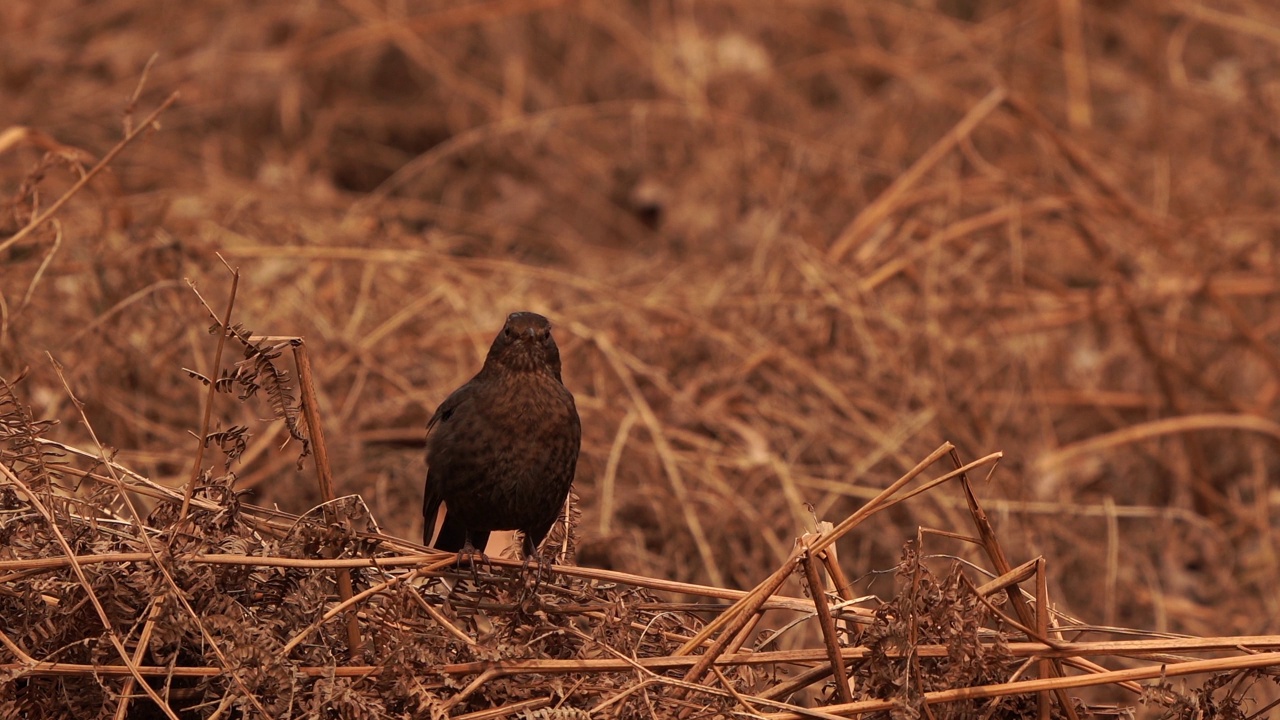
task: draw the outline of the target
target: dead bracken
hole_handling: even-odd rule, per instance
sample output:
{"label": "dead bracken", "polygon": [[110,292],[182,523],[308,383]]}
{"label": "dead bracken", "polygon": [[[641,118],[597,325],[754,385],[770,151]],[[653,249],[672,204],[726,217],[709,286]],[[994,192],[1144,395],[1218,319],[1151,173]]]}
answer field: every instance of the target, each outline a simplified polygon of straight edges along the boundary
{"label": "dead bracken", "polygon": [[[0,381],[0,583],[0,638],[7,652],[0,709],[5,717],[203,717],[233,715],[276,717],[577,717],[760,716],[772,718],[837,717],[1034,717],[1096,717],[1065,689],[1217,671],[1201,688],[1148,687],[1141,696],[1173,718],[1195,718],[1207,703],[1223,712],[1239,706],[1241,681],[1277,659],[1277,638],[1215,638],[1129,644],[1064,641],[1060,616],[1037,609],[1017,584],[1030,578],[1044,583],[1045,563],[1007,569],[979,588],[957,562],[939,579],[922,562],[918,538],[905,543],[893,598],[853,598],[830,544],[877,511],[950,448],[945,446],[836,527],[803,537],[786,563],[748,593],[565,565],[547,582],[531,586],[517,561],[502,559],[451,570],[454,553],[435,553],[382,533],[357,496],[336,498],[320,511],[300,517],[244,504],[231,474],[200,473],[189,496],[164,488],[116,463],[102,450],[77,450],[49,438],[50,423],[35,422],[9,382]],[[755,632],[764,613],[822,626],[810,648],[773,649],[789,629]],[[964,475],[994,455],[930,482],[930,492],[952,477],[964,485],[982,543],[998,566],[1004,556]],[[1180,650],[1244,648],[1250,644],[1261,651],[1212,661],[1153,662]],[[1138,672],[1110,673],[1093,661],[1105,656],[1149,658]],[[807,576],[807,598],[775,594],[793,572]],[[131,495],[156,501],[142,518]],[[662,600],[673,591],[704,602]],[[562,526],[550,547],[568,538]]]}
{"label": "dead bracken", "polygon": [[[0,555],[0,717],[203,717],[371,716],[698,716],[1263,718],[1275,714],[1275,630],[1280,611],[1280,215],[1280,20],[1274,0],[897,0],[657,1],[471,0],[274,3],[46,0],[0,4]],[[406,538],[422,537],[423,432],[432,410],[474,372],[503,317],[520,308],[550,316],[583,426],[573,513],[544,550],[561,564],[535,592],[503,558],[456,572]]]}

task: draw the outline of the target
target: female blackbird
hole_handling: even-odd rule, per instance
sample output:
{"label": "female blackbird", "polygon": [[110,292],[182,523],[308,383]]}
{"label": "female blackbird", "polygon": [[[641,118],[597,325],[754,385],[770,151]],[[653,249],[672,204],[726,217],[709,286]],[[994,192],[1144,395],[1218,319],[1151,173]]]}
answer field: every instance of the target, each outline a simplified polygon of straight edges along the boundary
{"label": "female blackbird", "polygon": [[[573,480],[580,447],[581,427],[572,394],[562,385],[560,356],[547,318],[531,312],[512,313],[491,346],[481,371],[442,402],[428,423],[427,464],[424,504],[424,544],[449,552],[483,550],[492,530],[521,530],[525,560],[532,556],[558,517]],[[443,501],[445,513],[438,534],[434,533],[438,511]]]}

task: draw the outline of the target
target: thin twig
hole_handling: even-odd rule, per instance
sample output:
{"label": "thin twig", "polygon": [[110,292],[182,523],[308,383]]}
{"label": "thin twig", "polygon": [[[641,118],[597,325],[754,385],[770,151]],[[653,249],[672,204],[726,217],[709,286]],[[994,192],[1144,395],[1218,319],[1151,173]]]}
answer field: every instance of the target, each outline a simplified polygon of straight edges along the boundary
{"label": "thin twig", "polygon": [[[981,540],[981,544],[997,572],[1001,574],[1009,573],[1012,568],[986,515],[973,492],[966,472],[960,476],[961,486],[970,509],[970,513]],[[1037,628],[1036,618],[1018,587],[1008,587],[1006,592],[1020,622],[1027,628]],[[1055,689],[1055,694],[1064,713],[1072,720],[1077,718],[1073,705],[1064,689]],[[965,467],[960,461],[958,454],[953,450],[949,453],[958,470]],[[1050,666],[1056,674],[1061,675],[1063,671],[1061,663],[1055,661]],[[991,469],[994,473],[995,466]]]}
{"label": "thin twig", "polygon": [[895,210],[900,198],[946,155],[963,138],[968,136],[986,117],[1003,103],[1006,97],[1005,89],[998,86],[976,103],[963,118],[890,184],[876,199],[861,210],[833,241],[826,257],[831,262],[839,262],[850,249],[864,240],[868,233],[887,218]]}
{"label": "thin twig", "polygon": [[[147,617],[135,648],[133,659],[134,665],[141,665],[147,652],[154,629],[165,599],[161,596],[152,599],[148,610]],[[114,720],[125,720],[135,682],[134,677],[128,677],[120,693],[120,700],[114,715]]]}
{"label": "thin twig", "polygon": [[[1041,638],[1048,639],[1051,620],[1051,612],[1049,607],[1047,583],[1046,560],[1041,556],[1035,559],[1036,576],[1036,628]],[[1050,697],[1048,691],[1041,691],[1037,696],[1040,720],[1049,720],[1052,712]],[[1043,658],[1038,663],[1038,677],[1047,678],[1055,676],[1055,669],[1053,661],[1048,658]]]}
{"label": "thin twig", "polygon": [[[1268,648],[1280,648],[1280,636],[1244,636],[1238,637],[1127,641],[1065,642],[1058,646],[1035,642],[1007,642],[1002,647],[1013,657],[1023,658],[1054,657],[1069,661],[1090,656],[1116,656],[1160,660],[1171,651],[1182,652],[1261,651]],[[697,656],[659,656],[642,658],[570,660],[538,659],[484,660],[435,666],[432,671],[442,675],[472,675],[493,667],[501,670],[504,675],[537,674],[565,674],[587,672],[634,672],[637,665],[652,671],[676,670],[690,667],[698,660]],[[724,654],[715,662],[716,666],[795,664],[809,666],[826,662],[827,649],[812,649]],[[91,673],[106,675],[130,675],[130,669],[123,665],[96,665],[39,661],[27,657],[23,662],[0,664],[0,672],[18,671],[31,675],[73,675]],[[226,674],[224,669],[212,666],[138,666],[139,673],[146,676],[205,677]],[[305,666],[297,669],[304,675],[352,677],[369,674],[379,666]],[[920,645],[915,647],[888,651],[886,657],[947,658],[953,650],[945,645]],[[845,661],[863,660],[872,655],[867,647],[843,647],[840,652]],[[1214,660],[1223,663],[1216,670],[1233,670],[1232,661],[1252,662],[1259,654],[1243,654]],[[1077,666],[1096,674],[1109,671],[1080,662]],[[1260,654],[1280,657],[1280,650],[1268,650]]]}
{"label": "thin twig", "polygon": [[[1280,666],[1280,651],[1235,658],[1222,658],[1155,665],[1093,674],[1021,681],[926,692],[921,694],[919,700],[928,705],[1004,696],[1025,695],[1047,690],[1060,691],[1076,688],[1115,684],[1123,682],[1238,670]],[[846,717],[869,712],[891,710],[898,706],[899,700],[860,701],[848,704],[832,705],[823,708],[827,712]],[[803,716],[797,713],[776,713],[763,716],[766,720],[803,720]]]}
{"label": "thin twig", "polygon": [[162,113],[180,97],[175,91],[136,127],[106,153],[102,159],[52,204],[11,237],[0,243],[0,253],[20,241],[44,223],[97,175],[109,165],[119,153],[144,131],[150,128]]}
{"label": "thin twig", "polygon": [[[333,527],[340,522],[333,505],[335,497],[331,466],[329,462],[309,355],[304,341],[300,338],[292,346],[298,371],[299,389],[303,415],[307,422],[310,445],[314,455],[318,483],[323,502],[323,510],[327,524]],[[361,651],[362,643],[358,617],[353,610],[346,615],[348,648],[351,659],[356,658]],[[336,573],[339,596],[344,606],[353,598],[353,588],[350,571],[341,567]]]}
{"label": "thin twig", "polygon": [[848,703],[854,701],[840,648],[838,632],[826,598],[816,560],[812,552],[804,557],[803,566],[817,614],[830,661],[837,694],[841,702]]}
{"label": "thin twig", "polygon": [[[219,335],[209,379],[197,448],[186,486],[179,516],[180,520],[186,520],[192,496],[202,469],[203,458],[212,420],[212,413],[217,393],[218,379],[227,336],[230,330],[230,321],[236,298],[239,279],[239,269],[232,271],[232,283],[225,313],[218,324]],[[195,284],[188,281],[193,289]]]}

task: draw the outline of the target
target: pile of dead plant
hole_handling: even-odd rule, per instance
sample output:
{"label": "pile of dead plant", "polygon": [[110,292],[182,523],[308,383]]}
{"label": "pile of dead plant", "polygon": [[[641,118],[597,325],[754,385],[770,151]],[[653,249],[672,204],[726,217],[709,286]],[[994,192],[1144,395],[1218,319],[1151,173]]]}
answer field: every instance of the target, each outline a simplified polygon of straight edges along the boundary
{"label": "pile of dead plant", "polygon": [[[532,569],[505,557],[463,561],[381,533],[359,496],[335,498],[301,517],[244,503],[231,470],[251,429],[207,430],[193,457],[194,475],[184,493],[166,488],[116,462],[104,447],[78,448],[57,441],[56,424],[34,420],[15,383],[0,381],[0,669],[4,674],[0,713],[5,717],[503,717],[900,717],[1097,717],[1125,704],[1090,707],[1068,692],[1074,688],[1109,684],[1173,718],[1203,717],[1206,706],[1235,717],[1262,669],[1280,663],[1280,637],[1171,638],[1119,641],[1080,641],[1091,629],[1052,610],[1043,557],[1012,568],[972,490],[967,473],[993,465],[999,454],[961,466],[953,448],[944,445],[842,522],[803,537],[777,571],[746,592],[572,566],[560,530]],[[959,484],[974,523],[970,540],[985,550],[989,569],[951,561],[940,577],[924,562],[923,536],[905,541],[891,597],[857,596],[836,559],[835,543],[880,510],[948,483]],[[245,357],[207,386],[209,394],[237,391],[247,401],[260,387],[302,445],[302,458],[314,452],[321,491],[329,494],[323,437],[305,422],[310,394],[304,379],[298,400],[280,348],[290,348],[303,378],[310,369],[300,340],[258,341],[242,327],[216,323],[222,343],[240,346]],[[814,646],[779,650],[776,643],[804,626],[816,627]],[[1174,689],[1169,677],[1219,672],[1200,687]],[[948,456],[958,467],[927,482],[915,482]],[[787,596],[779,591],[794,574],[803,578],[806,597]],[[220,473],[201,465],[206,446],[223,457]],[[1191,653],[1226,653],[1219,659],[1193,660]],[[1102,660],[1129,666],[1108,671]]]}

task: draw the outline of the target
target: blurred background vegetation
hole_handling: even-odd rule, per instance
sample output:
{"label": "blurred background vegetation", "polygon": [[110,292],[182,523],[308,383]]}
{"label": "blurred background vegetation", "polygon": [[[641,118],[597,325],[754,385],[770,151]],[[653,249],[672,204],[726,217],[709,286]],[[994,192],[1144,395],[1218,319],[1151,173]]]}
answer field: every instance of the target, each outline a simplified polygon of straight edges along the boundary
{"label": "blurred background vegetation", "polygon": [[[775,567],[816,518],[837,522],[947,439],[968,459],[1002,450],[1005,459],[977,488],[1016,564],[1043,553],[1058,607],[1092,623],[1212,635],[1273,632],[1280,609],[1276,479],[1280,471],[1280,9],[1264,1],[993,0],[692,2],[314,0],[298,3],[21,0],[0,7],[0,377],[13,380],[38,417],[61,419],[55,438],[92,445],[46,354],[62,363],[97,435],[128,467],[173,486],[188,475],[205,392],[182,368],[211,374],[210,318],[186,280],[220,313],[231,285],[220,256],[243,273],[233,320],[263,335],[303,335],[311,348],[339,493],[361,493],[388,533],[419,537],[424,422],[441,399],[475,371],[507,312],[528,308],[551,316],[582,417],[580,563],[749,588]],[[841,545],[841,560],[861,592],[890,593],[888,571],[919,526],[973,534],[960,494],[948,486],[881,514]],[[256,436],[234,470],[253,501],[300,513],[320,499],[266,405],[222,398],[214,413],[220,427],[251,422]],[[17,242],[6,243],[173,92],[180,99],[47,222]],[[972,545],[929,535],[925,553],[978,559]]]}

